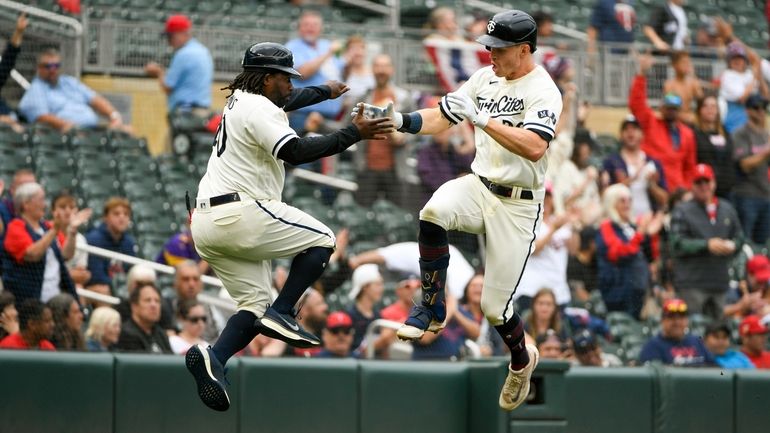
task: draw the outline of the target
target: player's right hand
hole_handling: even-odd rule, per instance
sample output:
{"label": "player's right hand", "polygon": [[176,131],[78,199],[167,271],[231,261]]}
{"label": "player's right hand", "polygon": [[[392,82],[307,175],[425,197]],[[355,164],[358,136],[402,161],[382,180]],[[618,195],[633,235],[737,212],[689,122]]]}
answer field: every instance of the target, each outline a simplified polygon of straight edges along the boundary
{"label": "player's right hand", "polygon": [[352,122],[357,128],[362,139],[374,139],[381,140],[386,139],[388,134],[394,133],[396,129],[392,119],[388,117],[371,118],[367,118],[364,116],[365,110],[364,103],[359,103]]}

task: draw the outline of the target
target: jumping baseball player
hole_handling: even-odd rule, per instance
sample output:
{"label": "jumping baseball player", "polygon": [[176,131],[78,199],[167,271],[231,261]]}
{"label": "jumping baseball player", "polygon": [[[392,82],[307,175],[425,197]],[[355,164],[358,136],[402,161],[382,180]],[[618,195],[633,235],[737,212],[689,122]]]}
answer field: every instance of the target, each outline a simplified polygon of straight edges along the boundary
{"label": "jumping baseball player", "polygon": [[[231,356],[244,348],[259,332],[298,347],[317,347],[321,340],[297,324],[295,306],[304,292],[322,273],[335,246],[335,239],[330,229],[309,215],[280,201],[284,178],[284,161],[295,166],[339,153],[361,139],[383,139],[395,129],[390,119],[364,119],[362,104],[352,125],[326,136],[300,138],[289,126],[285,109],[304,106],[344,93],[345,87],[339,83],[294,92],[290,78],[301,76],[293,67],[293,54],[280,44],[266,42],[253,45],[245,53],[242,71],[227,88],[232,91],[226,104],[205,174],[200,181],[195,211],[192,216],[191,231],[198,254],[210,264],[237,305],[237,309],[213,347],[194,346],[186,353],[186,365],[196,381],[201,400],[212,409],[223,411],[229,408],[230,401],[225,386],[224,365]],[[271,303],[271,259],[294,256],[289,275],[279,296]]]}
{"label": "jumping baseball player", "polygon": [[511,351],[509,372],[498,402],[503,409],[512,410],[521,404],[528,395],[531,375],[538,362],[538,349],[525,343],[522,321],[514,308],[512,298],[532,250],[541,216],[545,174],[548,158],[546,153],[562,108],[561,96],[555,84],[543,68],[534,64],[532,54],[536,49],[537,27],[532,17],[525,12],[513,10],[497,14],[489,20],[486,34],[476,39],[491,52],[492,65],[478,70],[458,90],[443,97],[438,107],[410,113],[393,113],[391,107],[366,106],[367,117],[391,116],[398,130],[415,134],[435,134],[467,119],[475,125],[476,156],[472,164],[472,174],[444,183],[420,212],[419,240],[422,287],[422,303],[413,308],[405,323],[396,333],[401,339],[412,340],[420,339],[425,331],[438,332],[445,326],[445,283],[449,256],[447,230],[458,230],[477,234],[486,233],[486,270],[481,305],[487,319],[497,330]]}

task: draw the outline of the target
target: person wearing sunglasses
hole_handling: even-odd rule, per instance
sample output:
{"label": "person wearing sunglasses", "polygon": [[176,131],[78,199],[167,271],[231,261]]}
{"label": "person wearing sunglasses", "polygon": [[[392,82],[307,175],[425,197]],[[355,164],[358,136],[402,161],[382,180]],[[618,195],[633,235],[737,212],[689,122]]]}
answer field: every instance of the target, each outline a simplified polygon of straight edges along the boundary
{"label": "person wearing sunglasses", "polygon": [[354,330],[353,329],[353,322],[350,316],[346,313],[342,311],[337,311],[330,314],[327,318],[325,327],[322,332],[323,349],[314,357],[321,358],[337,358],[358,357],[358,353],[351,350],[353,341]]}
{"label": "person wearing sunglasses", "polygon": [[716,366],[716,362],[712,355],[705,346],[701,338],[689,333],[688,329],[689,325],[688,306],[682,299],[674,298],[664,301],[660,326],[661,330],[659,334],[653,337],[644,345],[640,354],[640,364],[656,361],[666,365],[693,367]]}
{"label": "person wearing sunglasses", "polygon": [[63,132],[67,132],[73,128],[93,128],[99,126],[102,121],[100,116],[106,118],[105,123],[112,129],[121,130],[125,132],[131,132],[131,127],[123,122],[121,115],[108,100],[91,89],[74,76],[63,74],[62,69],[63,65],[60,53],[52,47],[40,53],[37,58],[37,73],[19,103],[19,110],[29,123],[40,123],[51,127]]}
{"label": "person wearing sunglasses", "polygon": [[197,344],[210,345],[202,337],[207,324],[208,320],[204,306],[193,298],[180,302],[178,309],[178,315],[181,320],[182,328],[178,335],[173,335],[169,337],[169,342],[174,353],[184,355],[190,347]]}

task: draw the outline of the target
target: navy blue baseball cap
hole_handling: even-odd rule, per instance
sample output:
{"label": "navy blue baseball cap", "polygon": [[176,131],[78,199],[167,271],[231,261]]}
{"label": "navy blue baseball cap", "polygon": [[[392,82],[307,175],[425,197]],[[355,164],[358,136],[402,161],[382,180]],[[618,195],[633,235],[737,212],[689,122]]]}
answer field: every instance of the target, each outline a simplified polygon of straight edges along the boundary
{"label": "navy blue baseball cap", "polygon": [[595,349],[599,345],[595,336],[589,329],[583,329],[572,337],[574,351],[579,354],[587,353]]}

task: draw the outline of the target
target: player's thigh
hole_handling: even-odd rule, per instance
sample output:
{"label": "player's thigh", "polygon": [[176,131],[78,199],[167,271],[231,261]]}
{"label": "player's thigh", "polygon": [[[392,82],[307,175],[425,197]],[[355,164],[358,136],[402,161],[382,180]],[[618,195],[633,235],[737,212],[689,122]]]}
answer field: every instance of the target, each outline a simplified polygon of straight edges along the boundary
{"label": "player's thigh", "polygon": [[249,200],[230,203],[207,209],[196,209],[192,217],[191,230],[196,249],[201,256],[206,259],[219,256],[244,258],[253,261],[263,260],[264,258],[253,253],[255,249],[259,249],[266,226],[270,223],[270,219],[266,217],[262,211],[258,209],[254,201]]}
{"label": "player's thigh", "polygon": [[290,257],[312,247],[334,248],[336,239],[332,231],[318,220],[301,210],[276,200],[258,200],[256,205],[265,220],[264,229],[260,237],[260,253],[267,257],[273,258]]}
{"label": "player's thigh", "polygon": [[220,255],[207,258],[209,264],[223,284],[225,288],[237,305],[237,309],[250,311],[260,318],[264,313],[268,304],[272,303],[271,292],[271,262],[267,260],[255,261]]}
{"label": "player's thigh", "polygon": [[507,199],[499,199],[496,205],[490,205],[490,212],[485,214],[486,238],[486,254],[485,273],[481,304],[484,314],[493,325],[499,325],[509,320],[512,316],[514,307],[513,296],[518,285],[527,262],[533,250],[536,233],[542,217],[542,203],[525,200]]}
{"label": "player's thigh", "polygon": [[479,234],[484,232],[484,201],[483,194],[485,190],[480,180],[474,175],[470,174],[445,183],[435,192],[420,212],[420,220],[431,222],[447,230],[456,230]]}

